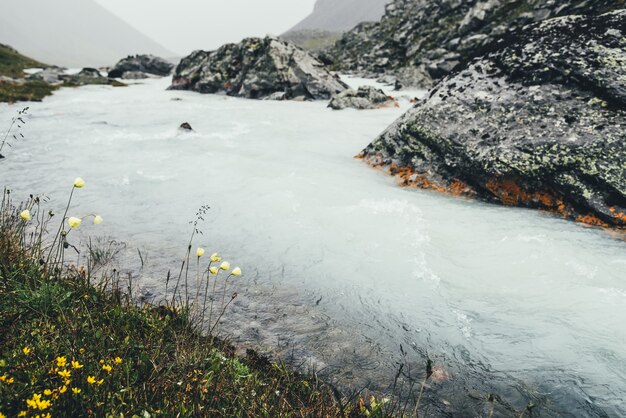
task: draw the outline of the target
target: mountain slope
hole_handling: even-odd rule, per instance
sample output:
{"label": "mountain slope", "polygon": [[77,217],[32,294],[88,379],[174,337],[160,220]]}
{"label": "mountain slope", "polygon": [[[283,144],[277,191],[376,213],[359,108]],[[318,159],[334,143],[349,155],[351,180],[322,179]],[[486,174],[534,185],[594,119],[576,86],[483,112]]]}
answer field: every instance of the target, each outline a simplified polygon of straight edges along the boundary
{"label": "mountain slope", "polygon": [[24,76],[23,69],[38,67],[45,65],[37,61],[23,55],[9,46],[0,44],[0,76],[4,76],[14,78],[20,78]]}
{"label": "mountain slope", "polygon": [[556,2],[551,0],[395,0],[386,7],[386,13],[379,22],[362,24],[344,35],[336,44],[330,54],[340,70],[357,72],[370,76],[376,76],[384,73],[396,75],[401,79],[400,84],[427,87],[448,74],[458,65],[484,53],[496,40],[507,34],[523,29],[526,25],[554,17],[572,14],[598,14],[624,6],[626,0],[592,0],[584,1],[564,0]]}
{"label": "mountain slope", "polygon": [[0,42],[11,45],[24,54],[38,60],[52,64],[73,67],[112,65],[120,59],[130,54],[147,53],[165,57],[170,57],[175,55],[146,36],[92,0],[2,0],[0,4]]}
{"label": "mountain slope", "polygon": [[333,32],[341,32],[351,29],[359,23],[369,21],[378,21],[384,13],[385,9],[384,6],[391,0],[318,0],[315,6],[313,13],[306,18],[289,31],[318,30]]}

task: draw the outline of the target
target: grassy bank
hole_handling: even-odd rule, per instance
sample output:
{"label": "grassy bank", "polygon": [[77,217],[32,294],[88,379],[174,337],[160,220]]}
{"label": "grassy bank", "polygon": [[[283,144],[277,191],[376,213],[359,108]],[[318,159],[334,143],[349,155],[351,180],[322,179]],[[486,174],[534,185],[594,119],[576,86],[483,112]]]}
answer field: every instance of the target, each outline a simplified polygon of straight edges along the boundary
{"label": "grassy bank", "polygon": [[[42,81],[26,81],[23,83],[17,83],[0,80],[0,102],[5,102],[12,103],[20,101],[40,101],[54,92],[58,88]],[[42,68],[48,66],[25,56],[7,46],[0,44],[0,76],[18,79],[25,77],[24,70],[30,68]]]}
{"label": "grassy bank", "polygon": [[[173,299],[157,306],[137,303],[126,289],[133,289],[117,272],[104,267],[108,258],[106,251],[94,247],[84,248],[71,234],[78,228],[95,228],[103,221],[100,216],[70,217],[72,199],[85,184],[78,178],[72,189],[65,214],[58,215],[44,209],[40,200],[33,196],[26,204],[14,205],[9,191],[4,191],[0,213],[0,417],[152,416],[179,417],[203,416],[322,417],[357,416],[380,416],[381,406],[357,406],[357,402],[344,400],[333,389],[313,379],[290,371],[283,365],[270,362],[249,351],[246,356],[236,357],[234,348],[209,334],[199,332],[209,300],[213,317],[207,324],[219,324],[221,315],[228,306],[223,302],[237,297],[227,285],[229,278],[243,280],[240,269],[232,269],[214,253],[207,267],[200,267],[204,249],[191,254],[191,244],[180,275],[171,281],[175,289]],[[214,290],[202,305],[187,301],[189,294],[181,289],[189,277],[181,274],[190,264],[202,269],[195,272],[196,283]],[[83,266],[67,262],[69,258],[86,260]],[[87,220],[93,220],[94,226],[87,226]]]}

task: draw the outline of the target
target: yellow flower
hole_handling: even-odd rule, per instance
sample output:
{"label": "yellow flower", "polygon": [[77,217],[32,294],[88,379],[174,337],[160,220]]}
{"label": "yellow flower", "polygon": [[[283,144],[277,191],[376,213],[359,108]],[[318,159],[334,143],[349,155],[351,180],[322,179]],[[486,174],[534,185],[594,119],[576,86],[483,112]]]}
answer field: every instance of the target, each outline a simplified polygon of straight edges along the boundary
{"label": "yellow flower", "polygon": [[67,386],[65,385],[60,388],[59,389],[59,393],[62,394],[66,392],[67,390]]}
{"label": "yellow flower", "polygon": [[11,384],[15,382],[13,381],[15,381],[13,377],[6,379],[6,384]]}
{"label": "yellow flower", "polygon": [[27,209],[20,213],[20,217],[24,220],[27,221],[31,220],[31,214],[29,210]]}
{"label": "yellow flower", "polygon": [[1,411],[0,413],[0,418],[6,418],[6,414],[5,416]]}
{"label": "yellow flower", "polygon": [[45,389],[43,392],[43,393],[45,396],[49,396],[52,395],[52,391],[49,389]]}
{"label": "yellow flower", "polygon": [[101,380],[97,381],[97,385],[99,386],[103,384],[104,380],[105,379],[99,379]]}
{"label": "yellow flower", "polygon": [[236,267],[236,268],[232,270],[232,275],[237,277],[242,275],[242,272],[240,268],[238,267]]}
{"label": "yellow flower", "polygon": [[85,367],[78,362],[80,361],[76,361],[72,360],[71,363],[73,369],[79,369]]}
{"label": "yellow flower", "polygon": [[212,275],[217,275],[219,270],[218,268],[213,266],[214,267],[210,267],[209,270]]}
{"label": "yellow flower", "polygon": [[81,178],[79,177],[75,179],[74,183],[74,187],[77,188],[83,188],[85,185],[85,181]]}
{"label": "yellow flower", "polygon": [[75,394],[79,394],[81,393],[81,389],[77,388],[72,388],[72,392]]}
{"label": "yellow flower", "polygon": [[77,228],[81,225],[82,221],[82,219],[74,217],[70,217],[68,220],[68,224],[70,227],[71,228]]}
{"label": "yellow flower", "polygon": [[51,406],[51,402],[47,400],[40,400],[42,401],[37,401],[37,408],[42,411],[49,408]]}
{"label": "yellow flower", "polygon": [[56,359],[58,368],[59,367],[65,367],[67,362],[67,361],[66,357],[62,356],[64,357],[57,357]]}
{"label": "yellow flower", "polygon": [[221,257],[219,257],[218,253],[215,253],[211,255],[210,260],[213,262],[219,262],[221,261]]}
{"label": "yellow flower", "polygon": [[27,411],[20,411],[17,416],[19,417],[23,417],[27,416]]}
{"label": "yellow flower", "polygon": [[95,384],[96,382],[96,381],[95,377],[91,376],[88,376],[87,378],[87,382],[90,384]]}
{"label": "yellow flower", "polygon": [[5,381],[7,377],[6,375],[2,375],[1,377],[0,375],[0,381]]}
{"label": "yellow flower", "polygon": [[67,370],[61,370],[63,371],[59,371],[58,374],[60,376],[63,378],[68,379],[71,377],[71,372]]}
{"label": "yellow flower", "polygon": [[230,263],[226,261],[225,261],[220,265],[220,269],[226,271],[230,269]]}
{"label": "yellow flower", "polygon": [[69,386],[71,382],[72,381],[68,379],[64,381],[64,385],[67,386]]}
{"label": "yellow flower", "polygon": [[203,256],[204,256],[205,252],[205,250],[204,249],[199,247],[197,250],[196,255],[199,258]]}
{"label": "yellow flower", "polygon": [[31,352],[32,351],[31,348],[27,347],[24,347],[22,350],[25,355],[29,355]]}
{"label": "yellow flower", "polygon": [[118,357],[117,356],[114,360],[115,363],[117,364],[121,364],[123,362],[122,358]]}
{"label": "yellow flower", "polygon": [[93,223],[96,225],[99,225],[104,222],[103,218],[99,215],[95,215]]}
{"label": "yellow flower", "polygon": [[106,364],[102,366],[102,369],[110,373],[112,370],[112,366]]}

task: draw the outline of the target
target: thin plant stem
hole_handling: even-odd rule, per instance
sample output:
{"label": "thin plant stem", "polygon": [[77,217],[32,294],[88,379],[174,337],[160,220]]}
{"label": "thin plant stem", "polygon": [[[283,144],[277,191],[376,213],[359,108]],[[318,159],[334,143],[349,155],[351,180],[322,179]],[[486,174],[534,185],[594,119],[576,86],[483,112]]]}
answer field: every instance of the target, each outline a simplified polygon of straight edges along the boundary
{"label": "thin plant stem", "polygon": [[209,333],[209,335],[211,335],[212,327],[212,318],[214,301],[217,281],[219,274],[219,269],[217,273],[215,276],[211,296],[211,302],[209,315],[209,319],[208,323],[210,328]]}
{"label": "thin plant stem", "polygon": [[48,256],[46,262],[46,266],[50,261],[50,257],[52,253],[55,246],[57,240],[60,235],[63,228],[64,224],[72,199],[74,191],[77,187],[73,186],[69,197],[68,202],[61,220],[59,228],[55,236]]}

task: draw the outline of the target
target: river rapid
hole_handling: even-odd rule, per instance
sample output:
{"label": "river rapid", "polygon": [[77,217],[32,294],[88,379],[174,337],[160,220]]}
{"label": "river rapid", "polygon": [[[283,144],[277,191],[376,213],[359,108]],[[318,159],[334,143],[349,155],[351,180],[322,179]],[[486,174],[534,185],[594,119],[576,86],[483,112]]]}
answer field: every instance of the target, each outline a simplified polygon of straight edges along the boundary
{"label": "river rapid", "polygon": [[[169,80],[157,78],[122,88],[95,86],[62,89],[42,103],[31,103],[23,139],[7,149],[0,165],[0,178],[17,199],[32,194],[49,196],[49,207],[62,208],[75,177],[82,176],[88,185],[77,192],[70,216],[99,213],[106,221],[98,227],[84,223],[80,237],[111,237],[126,244],[119,263],[134,274],[137,290],[148,297],[164,297],[167,270],[179,268],[191,230],[189,223],[200,206],[210,205],[194,244],[219,253],[245,272],[232,286],[239,294],[221,330],[237,344],[277,355],[304,369],[313,370],[341,387],[390,390],[399,367],[403,367],[395,389],[410,387],[407,373],[420,382],[429,356],[438,371],[425,390],[424,406],[431,415],[476,416],[489,413],[488,393],[497,394],[496,416],[511,416],[532,401],[537,405],[534,416],[625,416],[626,407],[626,242],[620,237],[535,211],[503,207],[397,186],[393,178],[352,158],[411,105],[403,98],[399,108],[364,111],[332,111],[323,103],[257,101],[166,90]],[[0,120],[7,126],[21,105],[1,105]],[[184,121],[195,129],[190,134],[177,129]]]}

